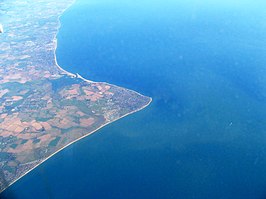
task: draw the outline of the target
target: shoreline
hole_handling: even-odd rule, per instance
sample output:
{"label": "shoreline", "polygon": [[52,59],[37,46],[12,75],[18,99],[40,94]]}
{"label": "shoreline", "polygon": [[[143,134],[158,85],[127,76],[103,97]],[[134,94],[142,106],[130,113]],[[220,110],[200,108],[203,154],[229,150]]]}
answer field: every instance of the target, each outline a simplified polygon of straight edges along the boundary
{"label": "shoreline", "polygon": [[25,176],[39,166],[45,162],[53,156],[60,152],[69,146],[95,133],[99,130],[112,123],[130,115],[140,111],[144,109],[152,103],[152,99],[153,98],[149,97],[150,101],[147,104],[140,108],[130,112],[124,115],[119,117],[112,121],[106,123],[100,126],[94,130],[87,134],[69,143],[58,150],[50,155],[46,158],[42,160],[36,165],[31,169],[17,179],[1,191],[0,193],[2,193],[7,189],[14,184],[19,180]]}
{"label": "shoreline", "polygon": [[[60,66],[57,61],[56,51],[57,49],[58,43],[57,36],[59,32],[60,26],[61,28],[61,23],[60,18],[65,12],[67,10],[77,1],[75,0],[73,0],[68,7],[64,10],[63,10],[61,14],[59,14],[57,19],[58,21],[58,28],[56,33],[53,39],[54,45],[54,58],[55,64],[59,70],[60,71],[62,71],[61,75],[67,75],[71,77],[72,78],[77,78],[81,79],[86,82],[91,83],[101,83],[106,84],[112,86],[118,87],[137,94],[141,96],[148,97],[148,96],[145,96],[145,95],[138,92],[137,91],[122,87],[123,86],[120,86],[106,82],[102,81],[94,81],[87,79],[83,77],[78,73],[75,74],[67,71]],[[150,99],[151,100],[152,100],[151,96]]]}
{"label": "shoreline", "polygon": [[7,186],[7,187],[0,191],[0,194],[17,182],[19,180],[25,176],[39,166],[45,162],[53,156],[60,152],[69,146],[93,134],[99,130],[112,123],[130,115],[140,111],[144,109],[150,105],[152,103],[153,99],[150,97],[144,95],[136,91],[119,86],[110,83],[104,82],[98,82],[89,80],[85,78],[78,74],[74,74],[65,70],[58,64],[57,59],[56,52],[58,43],[57,36],[59,32],[59,30],[61,26],[60,18],[65,12],[68,9],[77,1],[73,0],[57,17],[58,23],[57,31],[52,41],[54,42],[54,49],[53,51],[54,55],[54,59],[56,67],[63,73],[60,74],[69,76],[72,78],[78,78],[86,82],[91,83],[101,83],[121,88],[122,89],[135,93],[143,97],[145,97],[149,98],[149,102],[143,106],[137,109],[127,113],[119,117],[100,126],[94,130],[83,136],[69,143],[50,155],[46,158],[42,160],[36,165],[21,176]]}
{"label": "shoreline", "polygon": [[54,49],[53,51],[55,64],[58,69],[64,73],[60,73],[66,75],[67,75],[73,78],[77,77],[76,76],[76,75],[65,70],[61,67],[60,66],[57,61],[56,51],[57,49],[58,43],[57,36],[59,32],[59,30],[61,26],[60,18],[63,14],[64,13],[76,2],[76,0],[72,0],[72,3],[65,8],[61,13],[62,14],[59,14],[57,18],[58,24],[57,30],[55,35],[54,36],[53,40],[54,44]]}

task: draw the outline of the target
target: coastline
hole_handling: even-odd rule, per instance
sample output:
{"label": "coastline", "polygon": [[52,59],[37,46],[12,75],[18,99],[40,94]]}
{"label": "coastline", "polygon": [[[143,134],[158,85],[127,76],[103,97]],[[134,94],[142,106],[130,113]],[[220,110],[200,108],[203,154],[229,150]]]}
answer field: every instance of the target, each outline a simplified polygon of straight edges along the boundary
{"label": "coastline", "polygon": [[56,52],[58,44],[57,36],[59,32],[59,30],[61,26],[60,18],[66,11],[67,10],[77,1],[75,0],[73,0],[72,3],[71,3],[61,12],[62,13],[58,15],[57,19],[58,25],[56,34],[54,36],[53,40],[54,44],[54,48],[53,52],[54,56],[54,60],[56,67],[60,70],[58,71],[62,71],[61,75],[62,74],[67,75],[73,78],[77,76],[76,75],[65,70],[61,67],[59,65],[57,61]]}
{"label": "coastline", "polygon": [[79,141],[80,140],[85,138],[95,133],[99,130],[108,125],[118,120],[135,113],[140,111],[144,109],[152,103],[152,99],[153,98],[149,97],[150,99],[149,103],[148,103],[144,106],[140,108],[126,114],[117,118],[114,120],[106,123],[97,128],[91,132],[71,142],[63,147],[46,158],[42,160],[36,165],[31,169],[17,179],[13,182],[7,187],[3,189],[0,193],[4,192],[5,190],[14,184],[19,180],[25,176],[39,166],[45,162],[53,156],[60,152],[69,146]]}
{"label": "coastline", "polygon": [[102,128],[118,120],[142,110],[149,106],[152,102],[153,100],[152,98],[144,95],[136,91],[119,86],[106,82],[98,82],[89,80],[83,77],[77,73],[78,74],[74,74],[72,73],[67,71],[60,66],[57,61],[56,51],[58,43],[57,36],[59,32],[59,30],[61,26],[60,18],[65,12],[68,9],[77,1],[75,0],[74,0],[58,15],[57,20],[58,24],[57,31],[52,41],[54,42],[54,49],[53,51],[55,64],[58,69],[62,72],[61,75],[66,75],[72,78],[78,78],[86,82],[91,83],[102,83],[104,84],[113,86],[118,87],[125,90],[130,91],[139,95],[145,97],[149,98],[149,102],[143,106],[137,109],[127,113],[119,117],[100,126],[94,130],[83,136],[69,143],[50,155],[46,158],[42,160],[32,168],[18,178],[7,186],[7,187],[0,191],[0,195],[3,192],[29,173],[55,155],[69,146],[75,143],[84,138],[93,134]]}
{"label": "coastline", "polygon": [[[57,19],[58,21],[58,26],[57,31],[53,39],[54,45],[54,50],[53,55],[54,53],[54,58],[55,64],[59,70],[63,72],[61,74],[70,76],[72,78],[77,78],[81,79],[86,82],[91,83],[101,83],[109,85],[118,87],[132,92],[138,94],[138,95],[148,97],[136,91],[119,86],[106,82],[102,81],[98,81],[98,82],[87,79],[83,77],[78,73],[74,74],[70,72],[69,72],[64,69],[58,64],[57,59],[56,52],[58,44],[57,36],[59,32],[60,26],[61,28],[61,23],[60,18],[65,12],[66,11],[77,1],[75,0],[73,0],[68,7],[64,10],[63,10],[61,14],[59,14]],[[151,101],[153,100],[151,99],[153,98],[149,97]]]}

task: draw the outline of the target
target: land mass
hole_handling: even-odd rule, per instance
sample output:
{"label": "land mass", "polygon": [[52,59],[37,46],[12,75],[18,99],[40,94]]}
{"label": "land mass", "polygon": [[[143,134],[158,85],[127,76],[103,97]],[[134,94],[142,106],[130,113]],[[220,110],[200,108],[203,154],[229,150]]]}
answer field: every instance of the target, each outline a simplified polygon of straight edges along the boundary
{"label": "land mass", "polygon": [[78,75],[71,74],[59,67],[56,61],[55,52],[57,44],[56,35],[60,26],[59,17],[73,2],[73,0],[37,0],[33,1],[21,0],[5,0],[0,2],[0,12],[5,14],[2,20],[5,31],[0,37],[0,162],[0,193],[23,176],[59,151],[80,139],[89,135],[104,126],[120,118],[144,108],[151,102],[151,98],[142,95],[134,91],[106,83],[89,81]]}

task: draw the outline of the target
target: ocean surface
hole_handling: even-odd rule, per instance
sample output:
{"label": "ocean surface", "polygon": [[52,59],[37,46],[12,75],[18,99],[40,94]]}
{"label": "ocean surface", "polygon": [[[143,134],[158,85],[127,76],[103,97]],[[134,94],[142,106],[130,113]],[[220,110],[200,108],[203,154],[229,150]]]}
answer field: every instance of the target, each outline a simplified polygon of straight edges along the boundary
{"label": "ocean surface", "polygon": [[266,199],[266,22],[265,1],[238,0],[234,1],[190,0],[186,1],[172,0],[79,0],[60,17],[61,27],[58,36],[58,48],[56,52],[59,64],[68,71],[79,74],[90,80],[107,82],[131,89],[153,98],[152,104],[145,109],[111,124],[92,135],[76,143],[57,154],[12,186],[2,194],[2,198],[35,199],[59,198],[122,199],[204,199],[208,198],[231,199]]}

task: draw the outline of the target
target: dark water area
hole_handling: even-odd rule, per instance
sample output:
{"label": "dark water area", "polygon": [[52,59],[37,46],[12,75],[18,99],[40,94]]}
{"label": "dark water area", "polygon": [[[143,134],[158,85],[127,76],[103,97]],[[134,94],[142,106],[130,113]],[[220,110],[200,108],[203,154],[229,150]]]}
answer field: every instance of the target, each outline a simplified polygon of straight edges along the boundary
{"label": "dark water area", "polygon": [[79,74],[90,80],[107,82],[131,89],[153,98],[153,103],[146,109],[122,119],[102,129],[97,133],[74,144],[56,155],[4,192],[3,197],[10,198],[79,198],[132,199],[181,198],[262,199],[266,198],[266,23],[265,3],[261,1],[200,1],[192,0],[183,2],[174,0],[158,1],[145,0],[141,1],[126,0],[122,1],[106,0],[90,1],[78,0],[61,18],[61,27],[58,36],[57,56],[59,65],[68,71]]}

